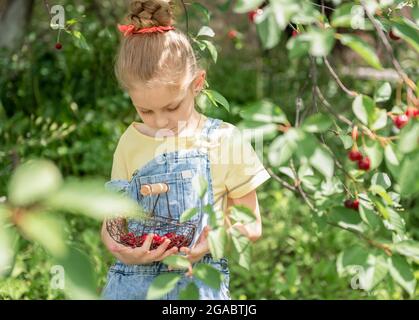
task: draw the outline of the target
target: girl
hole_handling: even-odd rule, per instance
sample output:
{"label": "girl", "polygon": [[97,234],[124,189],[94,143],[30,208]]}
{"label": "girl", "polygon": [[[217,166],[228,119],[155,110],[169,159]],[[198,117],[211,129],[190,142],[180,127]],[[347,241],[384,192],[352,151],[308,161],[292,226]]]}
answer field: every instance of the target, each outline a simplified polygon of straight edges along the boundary
{"label": "girl", "polygon": [[[141,247],[133,248],[118,244],[109,234],[104,221],[101,239],[118,261],[108,271],[107,282],[102,294],[104,299],[145,299],[150,285],[156,276],[163,273],[183,271],[169,269],[161,261],[169,255],[184,254],[193,263],[207,263],[222,272],[224,276],[220,289],[216,290],[195,279],[184,275],[175,288],[163,298],[168,299],[178,299],[179,292],[193,280],[199,289],[200,299],[230,299],[229,288],[229,270],[227,258],[216,260],[211,256],[206,237],[208,233],[207,215],[202,208],[210,203],[216,211],[226,212],[231,205],[245,205],[254,212],[256,219],[252,224],[237,224],[233,226],[253,241],[261,236],[261,221],[255,189],[270,178],[249,142],[241,138],[237,128],[231,124],[199,113],[195,108],[195,98],[204,87],[206,72],[198,67],[196,58],[186,35],[173,26],[173,6],[170,0],[144,0],[132,2],[127,24],[118,26],[123,35],[115,66],[116,76],[123,89],[127,91],[142,121],[132,122],[120,138],[114,154],[111,179],[106,186],[123,192],[136,200],[145,210],[156,209],[156,214],[167,215],[166,205],[176,219],[188,208],[198,208],[199,212],[191,220],[198,226],[190,246],[166,250],[171,240],[167,240],[154,249],[150,249],[154,234],[149,234]],[[143,196],[140,191],[143,184],[168,183],[167,199],[162,196],[155,207],[149,196]],[[206,195],[201,199],[194,190],[192,180],[197,174],[204,177],[208,186]]]}

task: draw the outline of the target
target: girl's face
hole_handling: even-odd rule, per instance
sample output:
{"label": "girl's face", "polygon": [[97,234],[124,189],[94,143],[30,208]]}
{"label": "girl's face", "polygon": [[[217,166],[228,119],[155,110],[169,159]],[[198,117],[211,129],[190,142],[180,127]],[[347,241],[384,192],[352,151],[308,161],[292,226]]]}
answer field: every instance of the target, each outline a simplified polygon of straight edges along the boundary
{"label": "girl's face", "polygon": [[198,113],[194,107],[194,99],[203,85],[205,78],[205,71],[192,82],[190,86],[180,90],[176,90],[164,85],[148,88],[144,86],[138,85],[134,89],[129,91],[131,99],[141,119],[148,128],[152,131],[161,133],[167,130],[175,134],[182,130],[191,118],[197,117]]}

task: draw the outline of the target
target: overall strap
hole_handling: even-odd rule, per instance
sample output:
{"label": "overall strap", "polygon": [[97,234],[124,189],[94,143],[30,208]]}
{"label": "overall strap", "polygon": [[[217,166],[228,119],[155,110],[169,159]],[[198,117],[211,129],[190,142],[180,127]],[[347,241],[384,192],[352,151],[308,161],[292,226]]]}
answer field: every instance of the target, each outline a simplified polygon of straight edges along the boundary
{"label": "overall strap", "polygon": [[206,140],[210,140],[211,137],[215,129],[217,129],[222,122],[222,120],[214,118],[208,117],[205,125],[203,129],[202,128],[201,136]]}

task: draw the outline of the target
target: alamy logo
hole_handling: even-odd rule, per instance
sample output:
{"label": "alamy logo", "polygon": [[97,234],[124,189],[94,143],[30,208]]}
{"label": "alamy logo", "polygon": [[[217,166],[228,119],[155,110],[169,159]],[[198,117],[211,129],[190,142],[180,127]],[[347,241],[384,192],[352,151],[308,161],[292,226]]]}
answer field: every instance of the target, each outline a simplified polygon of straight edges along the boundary
{"label": "alamy logo", "polygon": [[56,289],[63,290],[65,287],[65,271],[63,266],[61,265],[55,265],[51,267],[50,272],[52,276],[50,283],[50,288],[58,290]]}
{"label": "alamy logo", "polygon": [[65,11],[63,6],[61,5],[55,5],[51,7],[50,12],[51,16],[51,20],[50,24],[51,28],[55,30],[60,29],[64,29],[65,27]]}

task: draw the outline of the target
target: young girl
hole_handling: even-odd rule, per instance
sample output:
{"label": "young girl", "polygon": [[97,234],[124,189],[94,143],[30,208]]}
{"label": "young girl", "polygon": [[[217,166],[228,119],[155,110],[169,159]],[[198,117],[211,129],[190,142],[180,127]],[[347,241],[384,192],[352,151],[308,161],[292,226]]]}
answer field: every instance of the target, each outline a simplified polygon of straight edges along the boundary
{"label": "young girl", "polygon": [[[106,284],[102,293],[103,299],[145,299],[150,285],[158,275],[169,272],[177,272],[183,275],[176,288],[162,298],[167,299],[179,299],[179,293],[190,281],[194,281],[199,290],[200,299],[230,299],[229,288],[229,270],[227,258],[216,260],[211,256],[207,241],[208,227],[208,217],[202,207],[209,204],[217,211],[227,212],[229,206],[240,204],[249,207],[257,217],[253,224],[237,224],[233,226],[253,241],[261,236],[261,221],[255,189],[270,178],[250,143],[241,137],[236,126],[201,114],[195,108],[195,98],[204,87],[206,72],[198,67],[196,58],[186,35],[173,26],[173,6],[170,0],[132,1],[128,24],[118,26],[123,35],[115,67],[116,76],[123,89],[127,91],[142,121],[132,122],[120,138],[114,154],[111,178],[105,186],[122,191],[134,199],[146,210],[155,209],[155,214],[167,215],[167,205],[172,217],[178,218],[188,208],[198,208],[199,212],[190,220],[198,226],[190,246],[166,250],[171,240],[167,240],[153,250],[149,249],[154,235],[149,234],[141,247],[133,248],[119,244],[108,234],[105,221],[102,228],[102,240],[118,261],[109,270]],[[171,270],[161,262],[168,255],[183,254],[193,263],[207,263],[222,272],[224,277],[219,290],[213,289],[197,279],[184,275],[182,270]],[[143,196],[140,191],[142,186],[157,183],[168,183],[167,198],[160,197],[155,207],[149,196]],[[207,192],[201,200],[191,182],[196,175],[201,175],[207,182]],[[160,230],[162,236],[167,230]]]}

